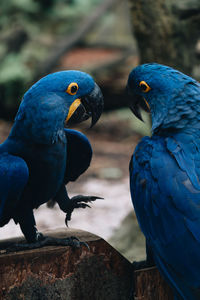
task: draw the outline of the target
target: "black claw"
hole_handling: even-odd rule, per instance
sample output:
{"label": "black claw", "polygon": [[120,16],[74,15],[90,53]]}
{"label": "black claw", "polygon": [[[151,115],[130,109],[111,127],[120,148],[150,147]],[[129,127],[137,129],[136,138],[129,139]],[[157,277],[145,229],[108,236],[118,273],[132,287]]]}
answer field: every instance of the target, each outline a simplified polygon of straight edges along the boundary
{"label": "black claw", "polygon": [[71,236],[73,237],[66,238],[62,238],[46,237],[42,240],[34,243],[15,244],[6,249],[6,253],[22,251],[24,250],[28,250],[40,248],[46,246],[70,246],[74,248],[79,248],[82,246],[84,246],[88,248],[89,251],[90,249],[87,243],[83,242],[81,242],[77,237]]}
{"label": "black claw", "polygon": [[104,200],[104,198],[96,196],[85,196],[91,199],[91,201],[96,201],[94,200],[100,199]]}
{"label": "black claw", "polygon": [[67,216],[66,214],[65,221],[66,227],[68,227],[68,221]]}
{"label": "black claw", "polygon": [[98,199],[104,199],[104,198],[96,196],[88,196],[78,195],[73,197],[72,196],[71,201],[72,201],[76,203],[83,202],[87,202],[85,203],[89,202],[94,201]]}
{"label": "black claw", "polygon": [[85,242],[80,242],[81,246],[85,246],[90,252],[90,248],[89,245]]}
{"label": "black claw", "polygon": [[91,206],[88,206],[90,205],[83,203],[79,203],[81,204],[78,204],[76,208],[83,208],[83,209],[87,207],[91,208]]}
{"label": "black claw", "polygon": [[104,199],[104,198],[96,196],[87,196],[79,195],[72,197],[70,200],[70,206],[67,210],[66,208],[66,214],[65,223],[68,228],[68,221],[71,220],[71,216],[74,209],[77,208],[82,208],[84,209],[88,207],[89,208],[91,208],[91,206],[87,204],[88,202],[91,203],[91,202],[96,200],[99,199],[101,200]]}

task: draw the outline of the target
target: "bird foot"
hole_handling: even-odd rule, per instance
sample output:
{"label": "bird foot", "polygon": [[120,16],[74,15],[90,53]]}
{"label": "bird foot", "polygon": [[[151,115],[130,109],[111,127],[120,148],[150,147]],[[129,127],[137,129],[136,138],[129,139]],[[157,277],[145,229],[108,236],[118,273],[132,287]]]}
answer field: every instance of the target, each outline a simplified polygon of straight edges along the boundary
{"label": "bird foot", "polygon": [[103,199],[105,198],[94,196],[88,196],[79,195],[72,197],[70,200],[70,205],[66,210],[66,215],[65,222],[67,227],[68,225],[68,221],[71,220],[71,216],[74,209],[77,208],[82,208],[91,207],[86,203],[91,203],[91,202],[96,200],[99,199]]}
{"label": "bird foot", "polygon": [[83,242],[82,242],[77,238],[73,236],[72,236],[68,238],[63,238],[47,237],[49,236],[45,237],[41,240],[37,240],[36,242],[32,243],[20,243],[14,244],[6,249],[6,253],[13,252],[28,250],[30,250],[40,248],[46,246],[69,246],[73,248],[79,248],[82,246],[84,246],[88,248],[89,251],[90,249],[87,243]]}

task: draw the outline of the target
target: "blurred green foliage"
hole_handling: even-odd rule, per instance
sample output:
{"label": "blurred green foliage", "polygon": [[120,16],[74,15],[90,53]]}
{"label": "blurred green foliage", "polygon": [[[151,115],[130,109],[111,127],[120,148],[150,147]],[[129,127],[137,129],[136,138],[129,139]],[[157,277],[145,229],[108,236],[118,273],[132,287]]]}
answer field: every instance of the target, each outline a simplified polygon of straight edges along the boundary
{"label": "blurred green foliage", "polygon": [[11,0],[2,0],[0,12],[0,28],[1,32],[0,41],[0,117],[13,118],[22,96],[29,85],[33,80],[37,66],[48,57],[49,50],[56,44],[56,41],[73,33],[82,20],[87,16],[88,12],[93,10],[101,0]]}
{"label": "blurred green foliage", "polygon": [[141,111],[143,122],[137,118],[132,116],[134,115],[133,114],[130,109],[126,108],[123,108],[116,111],[116,113],[119,119],[121,120],[125,120],[129,121],[131,132],[133,131],[137,133],[141,136],[150,136],[151,134],[151,123],[150,118],[148,113],[142,110]]}

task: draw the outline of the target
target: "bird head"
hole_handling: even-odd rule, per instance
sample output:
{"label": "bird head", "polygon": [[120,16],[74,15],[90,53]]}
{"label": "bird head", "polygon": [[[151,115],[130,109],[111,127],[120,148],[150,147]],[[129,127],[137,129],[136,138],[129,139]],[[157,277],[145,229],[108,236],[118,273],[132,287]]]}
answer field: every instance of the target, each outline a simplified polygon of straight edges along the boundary
{"label": "bird head", "polygon": [[146,111],[150,112],[152,117],[152,131],[154,132],[167,129],[179,130],[188,126],[192,126],[195,118],[200,118],[200,85],[196,80],[170,67],[154,63],[141,65],[132,70],[128,78],[127,89],[129,96],[129,104],[131,109],[135,116],[142,120],[140,109],[142,108]]}
{"label": "bird head", "polygon": [[52,138],[55,139],[61,132],[64,136],[63,130],[65,126],[79,123],[91,117],[91,127],[98,121],[103,110],[103,97],[100,89],[91,76],[84,72],[68,70],[50,74],[44,77],[37,82],[26,92],[24,96],[15,120],[17,122],[21,121],[21,125],[27,128],[31,131],[31,135],[38,139],[45,141]]}

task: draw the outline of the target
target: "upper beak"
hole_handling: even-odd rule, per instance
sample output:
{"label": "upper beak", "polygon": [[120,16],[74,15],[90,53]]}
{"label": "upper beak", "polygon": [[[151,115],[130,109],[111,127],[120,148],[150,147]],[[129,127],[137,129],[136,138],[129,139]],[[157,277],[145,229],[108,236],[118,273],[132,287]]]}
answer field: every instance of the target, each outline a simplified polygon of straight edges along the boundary
{"label": "upper beak", "polygon": [[133,93],[128,86],[126,89],[128,96],[128,104],[131,110],[136,117],[142,121],[143,121],[141,113],[141,108],[145,110],[146,112],[150,112],[150,107],[148,103],[144,97],[138,94]]}
{"label": "upper beak", "polygon": [[95,82],[95,85],[93,89],[89,94],[85,96],[80,99],[77,99],[71,104],[68,115],[66,120],[67,124],[72,124],[79,123],[91,117],[91,127],[94,126],[99,119],[102,113],[104,104],[103,101],[103,96],[101,91],[98,85]]}

